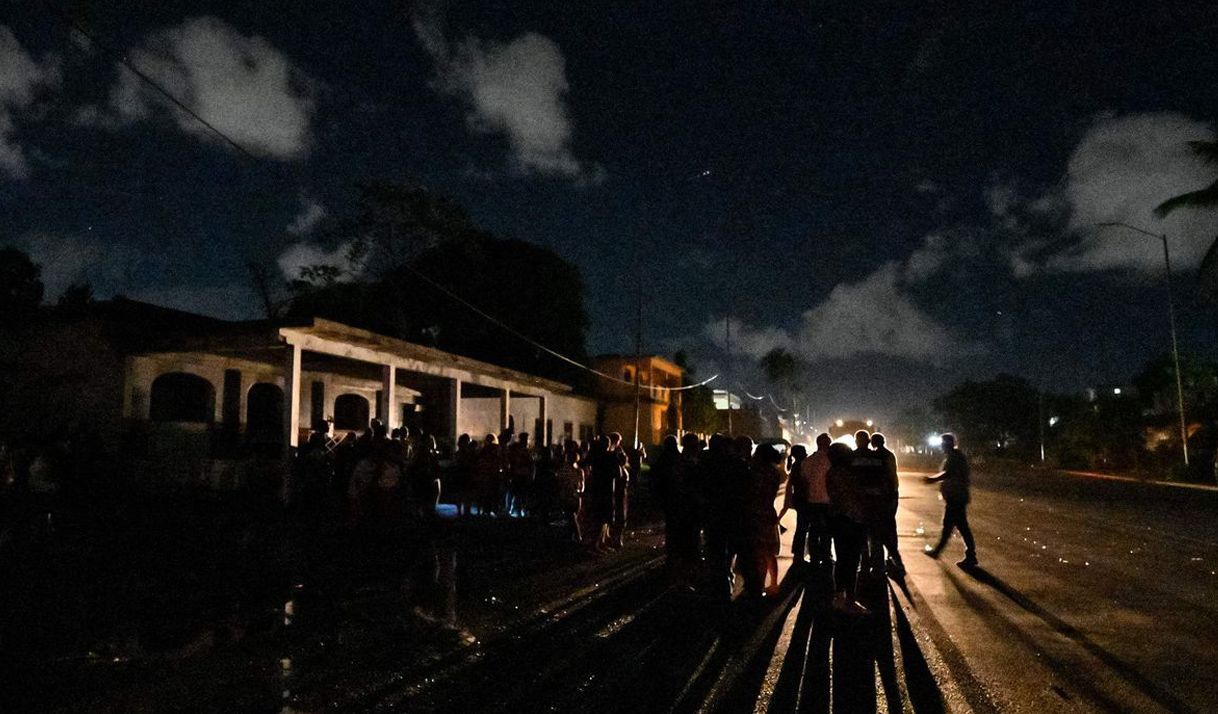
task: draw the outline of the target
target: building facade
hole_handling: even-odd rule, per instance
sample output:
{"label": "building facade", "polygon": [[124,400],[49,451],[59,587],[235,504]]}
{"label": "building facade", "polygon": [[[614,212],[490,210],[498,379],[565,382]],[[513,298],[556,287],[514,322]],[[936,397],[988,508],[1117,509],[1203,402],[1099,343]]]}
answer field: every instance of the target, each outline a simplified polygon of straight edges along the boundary
{"label": "building facade", "polygon": [[50,311],[47,318],[8,333],[0,346],[0,365],[6,374],[0,393],[9,407],[0,419],[0,435],[17,439],[34,428],[89,428],[101,442],[141,468],[223,486],[240,481],[243,463],[254,457],[277,458],[304,441],[314,425],[326,421],[337,435],[364,429],[375,416],[392,428],[404,426],[431,434],[449,449],[463,432],[476,439],[507,430],[532,433],[534,443],[546,444],[593,429],[598,405],[564,384],[323,319],[285,326],[265,321],[229,322],[118,298],[71,312]]}
{"label": "building facade", "polygon": [[672,391],[683,385],[684,371],[680,366],[660,356],[651,355],[638,358],[632,356],[606,355],[594,359],[594,366],[598,371],[617,378],[613,380],[596,377],[596,394],[601,406],[600,432],[605,433],[620,432],[628,443],[635,434],[635,409],[636,385],[638,396],[638,438],[646,446],[656,446],[668,434],[679,435],[683,430],[681,407],[682,391]]}

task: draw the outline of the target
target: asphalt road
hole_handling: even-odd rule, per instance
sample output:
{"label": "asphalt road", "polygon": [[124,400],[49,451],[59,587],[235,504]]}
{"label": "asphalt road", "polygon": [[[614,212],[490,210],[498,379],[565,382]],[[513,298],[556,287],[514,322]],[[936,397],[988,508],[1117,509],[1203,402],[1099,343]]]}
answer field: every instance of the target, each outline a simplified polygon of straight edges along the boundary
{"label": "asphalt road", "polygon": [[825,573],[791,568],[786,536],[780,561],[783,592],[761,604],[719,604],[702,593],[671,585],[663,573],[660,528],[643,515],[622,553],[592,558],[563,542],[559,527],[480,519],[443,528],[447,535],[422,549],[394,544],[363,567],[351,567],[347,544],[331,554],[334,564],[292,585],[256,619],[214,623],[185,645],[158,654],[137,646],[45,667],[27,667],[21,710],[88,711],[191,711],[668,712],[881,712],[1218,711],[1218,680],[1210,673],[1218,662],[1218,493],[1049,473],[1000,471],[976,468],[971,518],[983,567],[965,572],[953,564],[963,553],[958,540],[936,562],[919,554],[937,536],[941,507],[936,490],[915,474],[903,474],[899,525],[909,576],[901,582],[873,575],[861,580],[860,598],[874,613],[861,619],[838,616],[827,607],[832,586]]}
{"label": "asphalt road", "polygon": [[1218,589],[1218,492],[1125,482],[1046,472],[989,469],[975,468],[970,520],[977,539],[981,568],[967,572],[953,565],[964,549],[958,537],[937,563],[916,553],[938,536],[941,506],[934,486],[924,484],[920,476],[904,473],[899,521],[914,600],[923,627],[942,654],[941,681],[955,683],[972,710],[1005,712],[1080,711],[1218,711]]}

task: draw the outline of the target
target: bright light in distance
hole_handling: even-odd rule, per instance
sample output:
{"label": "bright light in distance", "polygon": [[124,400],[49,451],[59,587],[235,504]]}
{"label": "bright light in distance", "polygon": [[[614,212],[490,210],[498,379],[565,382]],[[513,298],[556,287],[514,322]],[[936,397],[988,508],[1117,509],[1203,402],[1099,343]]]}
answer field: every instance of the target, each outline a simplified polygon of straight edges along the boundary
{"label": "bright light in distance", "polygon": [[869,428],[874,426],[873,420],[869,419],[865,421],[866,425]]}
{"label": "bright light in distance", "polygon": [[833,440],[833,443],[837,443],[847,445],[853,449],[856,445],[854,434],[845,434]]}
{"label": "bright light in distance", "polygon": [[927,445],[933,448],[938,448],[942,446],[943,440],[941,436],[942,435],[934,434],[927,438]]}
{"label": "bright light in distance", "polygon": [[1113,389],[1113,394],[1116,395],[1120,395],[1122,392],[1121,388],[1118,387]]}
{"label": "bright light in distance", "polygon": [[841,427],[844,426],[844,421],[840,419],[838,419],[834,422],[837,427]]}
{"label": "bright light in distance", "polygon": [[1048,421],[1048,425],[1051,427],[1055,426],[1061,419],[1057,416],[1051,416]]}

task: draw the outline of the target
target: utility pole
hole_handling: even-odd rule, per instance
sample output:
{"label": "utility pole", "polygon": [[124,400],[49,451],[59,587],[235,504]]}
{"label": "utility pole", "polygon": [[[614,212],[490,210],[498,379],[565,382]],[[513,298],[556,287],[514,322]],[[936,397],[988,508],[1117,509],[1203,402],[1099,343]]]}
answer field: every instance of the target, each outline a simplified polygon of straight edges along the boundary
{"label": "utility pole", "polygon": [[1040,452],[1040,460],[1043,464],[1045,460],[1045,446],[1044,427],[1045,423],[1044,412],[1044,394],[1043,387],[1038,390],[1038,425]]}
{"label": "utility pole", "polygon": [[727,426],[728,436],[733,436],[732,415],[732,402],[730,386],[731,382],[731,344],[730,315],[731,311],[729,306],[725,320],[725,334],[726,352],[725,359],[727,378],[725,386],[726,390],[727,422]]}
{"label": "utility pole", "polygon": [[1178,408],[1184,465],[1188,467],[1189,463],[1188,439],[1182,384],[1182,378],[1178,348],[1174,301],[1172,286],[1172,274],[1168,244],[1167,235],[1163,233],[1160,237],[1162,241],[1165,263],[1165,287],[1168,299],[1170,328],[1176,383]]}
{"label": "utility pole", "polygon": [[1179,424],[1182,447],[1183,461],[1185,466],[1189,466],[1189,454],[1187,440],[1188,436],[1182,385],[1182,377],[1180,365],[1172,284],[1172,274],[1167,235],[1154,233],[1123,222],[1103,222],[1096,225],[1103,227],[1121,227],[1149,237],[1158,239],[1162,242],[1165,265],[1165,288],[1167,293],[1169,313],[1169,321],[1173,360],[1175,375]]}
{"label": "utility pole", "polygon": [[634,375],[635,389],[634,412],[634,446],[636,453],[640,445],[641,378],[642,348],[642,282],[640,273],[636,268],[637,291],[637,302],[635,340],[635,366]]}

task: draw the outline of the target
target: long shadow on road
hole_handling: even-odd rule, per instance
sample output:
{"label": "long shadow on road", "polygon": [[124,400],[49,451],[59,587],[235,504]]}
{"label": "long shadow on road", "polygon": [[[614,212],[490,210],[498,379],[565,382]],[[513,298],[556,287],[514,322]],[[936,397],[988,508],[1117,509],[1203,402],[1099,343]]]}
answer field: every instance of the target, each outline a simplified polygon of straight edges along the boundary
{"label": "long shadow on road", "polygon": [[[893,602],[886,582],[878,578],[866,578],[860,585],[860,599],[873,613],[864,617],[845,617],[831,608],[832,584],[826,575],[814,575],[807,581],[777,682],[765,708],[769,711],[833,712],[875,712],[881,696],[888,712],[904,711],[906,701],[915,712],[943,712],[943,702],[935,680],[899,604]],[[896,615],[895,644],[893,611]]]}
{"label": "long shadow on road", "polygon": [[859,596],[874,612],[869,617],[847,618],[828,607],[833,587],[826,575],[787,576],[785,596],[759,608],[740,602],[729,605],[680,588],[670,588],[657,568],[621,584],[596,602],[551,627],[513,637],[451,673],[364,703],[379,709],[405,706],[412,711],[457,712],[478,711],[493,712],[544,711],[725,712],[746,711],[875,712],[880,696],[888,711],[943,712],[943,705],[936,682],[885,580],[876,577],[866,582]]}
{"label": "long shadow on road", "polygon": [[[1150,699],[1170,711],[1187,711],[1188,707],[1182,700],[1147,677],[1130,664],[1122,660],[1095,642],[1084,633],[1029,598],[1002,579],[982,567],[974,567],[963,571],[973,579],[989,587],[1025,611],[1037,617],[1058,634],[1074,642],[1108,667],[1124,681]],[[1076,681],[1076,685],[1087,691],[1100,703],[1114,711],[1121,711],[1122,704],[1111,699],[1106,692],[1100,691],[1088,682]],[[970,596],[961,587],[961,591],[974,607],[984,610],[990,609],[982,601]],[[1031,639],[1031,634],[1019,632],[1020,638]],[[1072,671],[1072,667],[1058,667],[1059,671]],[[1012,623],[1012,628],[1019,629]]]}

